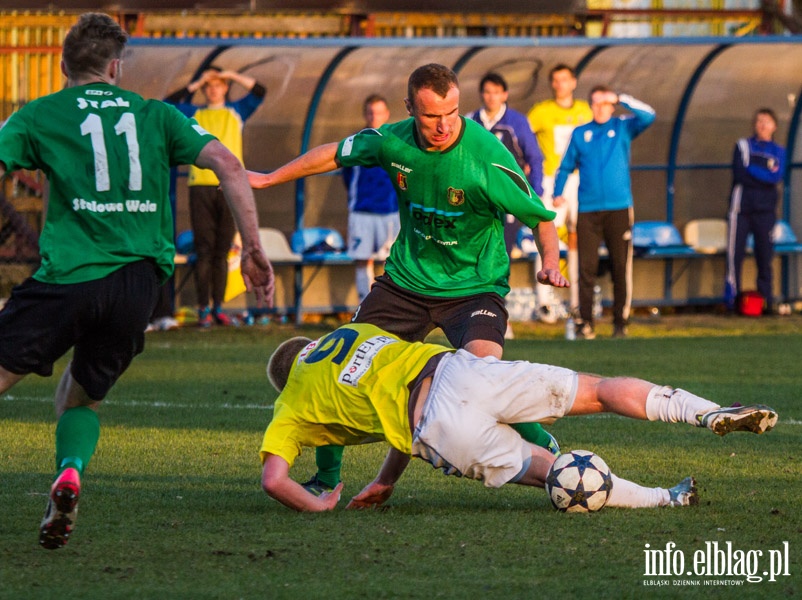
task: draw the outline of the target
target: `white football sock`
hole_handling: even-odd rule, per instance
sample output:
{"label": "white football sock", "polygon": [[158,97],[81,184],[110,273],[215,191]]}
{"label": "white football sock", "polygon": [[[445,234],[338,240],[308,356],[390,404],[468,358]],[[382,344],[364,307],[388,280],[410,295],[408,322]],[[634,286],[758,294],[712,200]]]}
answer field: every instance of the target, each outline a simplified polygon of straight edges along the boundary
{"label": "white football sock", "polygon": [[620,478],[614,474],[611,474],[613,483],[611,493],[606,505],[611,507],[632,508],[654,508],[668,505],[670,502],[670,492],[666,489],[657,487],[653,488],[648,488],[627,480]]}
{"label": "white football sock", "polygon": [[648,419],[652,421],[657,420],[670,423],[683,422],[698,426],[697,415],[702,414],[720,408],[719,405],[681,389],[675,389],[668,386],[655,386],[650,391],[647,397],[645,408]]}

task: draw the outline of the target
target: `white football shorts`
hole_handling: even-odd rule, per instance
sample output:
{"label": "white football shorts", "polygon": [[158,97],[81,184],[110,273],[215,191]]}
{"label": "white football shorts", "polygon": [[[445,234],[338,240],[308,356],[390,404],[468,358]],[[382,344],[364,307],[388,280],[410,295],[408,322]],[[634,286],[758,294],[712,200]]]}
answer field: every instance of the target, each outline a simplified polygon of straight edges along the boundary
{"label": "white football shorts", "polygon": [[351,212],[348,218],[348,236],[349,240],[348,255],[352,258],[359,260],[385,260],[389,254],[390,249],[400,230],[400,223],[399,212],[384,215],[359,212]]}
{"label": "white football shorts", "polygon": [[439,363],[417,427],[413,435],[412,454],[443,470],[445,474],[462,476],[482,481],[486,487],[499,487],[518,476],[530,454],[526,443],[508,423],[551,423],[569,412],[577,395],[578,373],[564,368],[521,361],[503,361],[492,358],[478,358],[462,349],[444,357]]}

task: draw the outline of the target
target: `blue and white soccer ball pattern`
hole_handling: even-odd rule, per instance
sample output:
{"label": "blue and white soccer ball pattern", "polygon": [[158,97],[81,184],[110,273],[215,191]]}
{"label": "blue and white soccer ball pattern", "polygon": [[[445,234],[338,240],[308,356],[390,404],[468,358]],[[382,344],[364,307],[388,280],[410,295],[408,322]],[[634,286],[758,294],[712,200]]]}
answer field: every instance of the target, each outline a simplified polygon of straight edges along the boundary
{"label": "blue and white soccer ball pattern", "polygon": [[556,509],[563,512],[591,512],[600,510],[606,503],[612,489],[611,472],[605,461],[592,452],[584,450],[573,450],[558,457],[546,478],[545,487],[551,501]]}

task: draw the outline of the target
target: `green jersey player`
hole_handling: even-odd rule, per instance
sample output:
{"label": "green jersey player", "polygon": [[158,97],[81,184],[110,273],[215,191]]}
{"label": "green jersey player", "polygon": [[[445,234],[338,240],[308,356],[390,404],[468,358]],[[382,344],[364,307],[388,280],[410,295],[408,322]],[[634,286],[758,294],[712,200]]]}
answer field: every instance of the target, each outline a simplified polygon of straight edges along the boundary
{"label": "green jersey player", "polygon": [[[376,325],[408,341],[421,341],[436,327],[441,327],[451,344],[477,356],[501,358],[508,318],[503,299],[508,290],[509,263],[503,239],[503,217],[508,212],[538,231],[544,265],[537,275],[539,283],[566,288],[569,282],[560,274],[558,239],[553,223],[554,213],[545,209],[512,156],[494,136],[476,124],[466,121],[459,113],[459,87],[455,72],[441,65],[431,64],[417,68],[409,78],[405,104],[411,119],[362,132],[337,143],[321,145],[269,174],[248,172],[253,187],[266,187],[335,169],[341,165],[381,165],[389,173],[398,194],[401,230],[388,258],[385,275],[377,279],[352,321]],[[340,457],[325,449],[318,449],[318,473],[308,487],[331,488],[340,480]],[[552,443],[549,435],[538,425],[519,425],[526,440],[545,446]]]}
{"label": "green jersey player", "polygon": [[0,176],[17,169],[42,169],[49,181],[48,209],[40,240],[41,266],[32,277],[15,288],[0,314],[0,394],[29,374],[51,375],[54,362],[73,347],[75,352],[56,389],[56,477],[40,532],[40,544],[48,550],[63,547],[73,530],[81,487],[80,477],[94,453],[99,434],[98,404],[144,346],[144,332],[161,283],[172,273],[174,254],[172,216],[168,199],[169,167],[190,162],[217,172],[243,237],[242,270],[247,282],[261,299],[272,294],[273,273],[260,245],[254,198],[239,160],[196,123],[160,101],[148,100],[116,86],[121,74],[121,57],[128,35],[106,14],[88,13],[81,16],[64,40],[62,69],[67,78],[66,89],[27,104],[11,116],[0,131]]}

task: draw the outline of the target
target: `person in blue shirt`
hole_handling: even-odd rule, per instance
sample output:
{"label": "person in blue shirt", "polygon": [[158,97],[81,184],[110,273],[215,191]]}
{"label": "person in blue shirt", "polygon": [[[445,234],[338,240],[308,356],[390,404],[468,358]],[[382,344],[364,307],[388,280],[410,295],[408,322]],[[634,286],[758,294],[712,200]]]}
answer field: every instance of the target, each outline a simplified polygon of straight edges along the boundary
{"label": "person in blue shirt", "polygon": [[[655,120],[655,111],[648,105],[627,95],[618,95],[605,86],[594,86],[589,97],[593,121],[574,129],[556,176],[554,192],[554,206],[559,206],[565,201],[562,195],[567,178],[575,169],[579,170],[578,214],[577,227],[579,262],[579,317],[576,323],[577,338],[595,338],[593,316],[593,292],[598,271],[600,245],[604,241],[609,253],[614,300],[613,309],[614,337],[625,337],[631,299],[631,292],[633,200],[630,177],[630,149],[632,140],[649,127]],[[619,104],[629,110],[631,114],[612,117]]]}
{"label": "person in blue shirt", "polygon": [[729,226],[725,294],[725,301],[730,309],[734,308],[736,299],[742,290],[742,267],[746,251],[747,237],[751,232],[754,240],[754,253],[757,269],[757,289],[764,299],[764,313],[770,314],[773,309],[773,275],[772,271],[773,245],[771,234],[776,221],[776,210],[778,198],[778,185],[782,180],[785,164],[785,149],[773,141],[777,126],[776,114],[769,108],[761,108],[755,112],[753,123],[753,136],[739,139],[735,145],[732,163],[733,180],[728,217]]}
{"label": "person in blue shirt", "polygon": [[[342,168],[343,180],[348,192],[348,254],[355,262],[355,281],[360,304],[368,294],[374,278],[373,260],[385,261],[388,256],[391,246],[400,231],[400,222],[397,196],[390,177],[382,167],[355,166]],[[377,129],[389,121],[390,113],[386,99],[378,94],[370,94],[363,103],[363,113],[366,128]]]}

